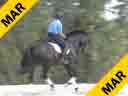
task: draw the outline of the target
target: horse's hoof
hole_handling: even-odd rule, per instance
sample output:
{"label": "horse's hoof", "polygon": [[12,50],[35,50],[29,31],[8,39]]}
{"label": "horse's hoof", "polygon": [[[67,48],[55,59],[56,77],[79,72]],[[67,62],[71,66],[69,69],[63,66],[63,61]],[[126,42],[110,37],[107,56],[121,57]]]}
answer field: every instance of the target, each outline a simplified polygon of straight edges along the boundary
{"label": "horse's hoof", "polygon": [[51,84],[50,86],[50,90],[53,91],[55,90],[55,88],[54,84]]}
{"label": "horse's hoof", "polygon": [[49,86],[52,88],[54,88],[54,85],[52,84]]}
{"label": "horse's hoof", "polygon": [[72,83],[70,82],[66,83],[69,85],[72,85]]}
{"label": "horse's hoof", "polygon": [[75,92],[77,93],[78,92],[78,88],[79,87],[75,88]]}
{"label": "horse's hoof", "polygon": [[72,85],[72,83],[71,82],[67,82],[64,87],[69,87],[67,86]]}

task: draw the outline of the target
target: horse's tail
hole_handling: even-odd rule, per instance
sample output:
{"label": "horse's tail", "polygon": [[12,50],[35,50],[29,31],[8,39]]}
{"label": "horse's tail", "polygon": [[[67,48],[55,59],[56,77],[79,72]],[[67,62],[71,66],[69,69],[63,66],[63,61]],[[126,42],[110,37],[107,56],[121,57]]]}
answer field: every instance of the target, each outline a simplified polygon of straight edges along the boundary
{"label": "horse's tail", "polygon": [[20,62],[21,68],[21,72],[23,72],[24,73],[29,71],[29,69],[32,65],[32,55],[31,50],[33,49],[29,48],[27,49],[26,49],[21,60],[21,64]]}

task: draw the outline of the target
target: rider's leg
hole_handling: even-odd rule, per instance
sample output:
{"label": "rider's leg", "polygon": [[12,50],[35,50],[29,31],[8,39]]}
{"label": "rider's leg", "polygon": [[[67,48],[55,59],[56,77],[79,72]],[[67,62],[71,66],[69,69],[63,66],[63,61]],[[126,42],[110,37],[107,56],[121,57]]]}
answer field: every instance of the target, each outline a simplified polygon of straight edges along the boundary
{"label": "rider's leg", "polygon": [[62,50],[62,54],[60,54],[60,58],[64,52],[65,46],[64,40],[58,35],[57,34],[49,33],[48,32],[49,41],[56,43],[60,46]]}
{"label": "rider's leg", "polygon": [[[58,45],[63,49],[65,48],[65,44],[63,38],[60,36],[56,34],[50,33],[48,33],[48,39],[49,37],[48,41],[52,41],[58,43],[56,44],[60,44]],[[64,50],[62,50],[62,51],[63,51]]]}
{"label": "rider's leg", "polygon": [[62,49],[63,52],[65,47],[65,43],[63,39],[63,38],[58,35],[57,34],[55,38],[56,40],[56,41]]}

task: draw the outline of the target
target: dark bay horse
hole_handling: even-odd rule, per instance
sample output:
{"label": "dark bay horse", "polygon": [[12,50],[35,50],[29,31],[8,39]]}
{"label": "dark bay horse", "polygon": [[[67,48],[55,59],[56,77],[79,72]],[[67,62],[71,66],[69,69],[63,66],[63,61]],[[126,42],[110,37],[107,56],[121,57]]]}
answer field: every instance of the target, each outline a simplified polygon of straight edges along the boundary
{"label": "dark bay horse", "polygon": [[49,69],[51,65],[58,64],[62,64],[67,71],[70,77],[71,77],[69,81],[66,84],[66,86],[70,84],[74,84],[75,86],[75,90],[77,90],[78,89],[76,81],[76,76],[77,78],[76,72],[71,66],[71,64],[74,64],[79,62],[79,55],[81,51],[82,48],[83,50],[86,46],[88,41],[88,34],[86,32],[80,31],[74,31],[66,34],[67,38],[65,41],[66,46],[65,50],[62,55],[61,55],[55,51],[53,47],[49,44],[47,40],[39,40],[41,41],[37,44],[26,49],[24,54],[22,60],[21,59],[20,69],[22,73],[26,73],[29,72],[30,74],[30,78],[29,76],[30,81],[32,81],[34,69],[37,64],[41,64],[41,65],[43,69],[43,77],[51,87],[52,89],[54,88],[54,84],[47,75],[48,69]]}

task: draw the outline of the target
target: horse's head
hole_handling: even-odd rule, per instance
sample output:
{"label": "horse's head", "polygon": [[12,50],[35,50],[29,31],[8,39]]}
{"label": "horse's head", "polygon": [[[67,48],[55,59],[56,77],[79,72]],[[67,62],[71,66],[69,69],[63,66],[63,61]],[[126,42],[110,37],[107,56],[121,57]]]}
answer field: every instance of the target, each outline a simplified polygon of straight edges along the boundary
{"label": "horse's head", "polygon": [[88,34],[86,32],[80,31],[74,31],[66,34],[67,36],[67,40],[73,44],[74,48],[80,49],[84,49],[86,47],[88,40]]}

